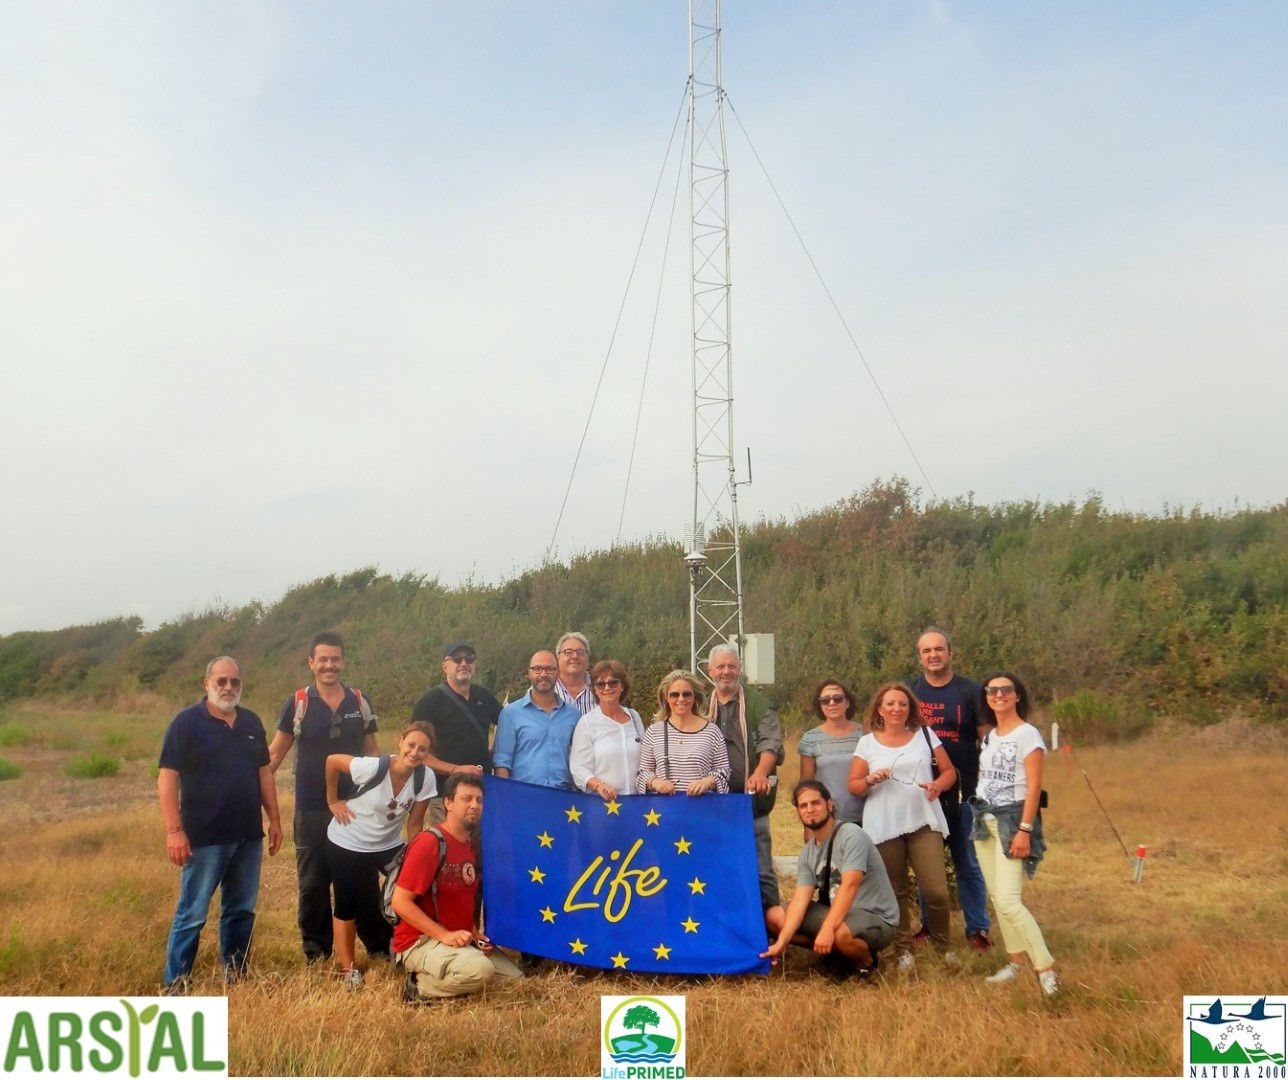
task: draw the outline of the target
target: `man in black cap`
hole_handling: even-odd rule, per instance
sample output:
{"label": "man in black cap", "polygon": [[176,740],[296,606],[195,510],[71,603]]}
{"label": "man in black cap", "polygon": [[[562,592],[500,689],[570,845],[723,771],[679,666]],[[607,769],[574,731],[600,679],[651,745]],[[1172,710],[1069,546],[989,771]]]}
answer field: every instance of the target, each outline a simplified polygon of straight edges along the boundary
{"label": "man in black cap", "polygon": [[[443,651],[442,667],[444,682],[432,688],[417,701],[413,708],[412,720],[429,723],[434,730],[434,745],[426,761],[436,774],[440,790],[448,775],[457,771],[468,771],[481,775],[492,772],[489,732],[495,726],[501,707],[490,690],[472,684],[478,657],[473,646],[464,640],[447,643]],[[439,824],[446,818],[442,798],[430,799],[427,825]]]}

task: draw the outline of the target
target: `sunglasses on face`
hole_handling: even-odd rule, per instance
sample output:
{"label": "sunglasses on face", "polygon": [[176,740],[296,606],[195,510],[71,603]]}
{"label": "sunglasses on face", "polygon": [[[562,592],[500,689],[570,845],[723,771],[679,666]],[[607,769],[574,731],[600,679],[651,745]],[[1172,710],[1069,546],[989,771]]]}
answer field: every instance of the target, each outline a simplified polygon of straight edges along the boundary
{"label": "sunglasses on face", "polygon": [[472,654],[461,656],[450,656],[446,659],[457,665],[471,664],[476,664],[476,656]]}
{"label": "sunglasses on face", "polygon": [[681,700],[694,698],[694,694],[692,690],[684,690],[680,691],[668,691],[667,696],[669,700]]}
{"label": "sunglasses on face", "polygon": [[217,677],[212,680],[219,688],[230,687],[235,689],[241,687],[243,681],[238,677]]}
{"label": "sunglasses on face", "polygon": [[846,702],[847,698],[842,694],[833,694],[831,695],[824,695],[819,697],[817,702],[821,705],[832,705]]}
{"label": "sunglasses on face", "polygon": [[594,688],[602,690],[617,688],[621,687],[621,681],[616,678],[609,678],[607,679],[602,679],[593,683]]}
{"label": "sunglasses on face", "polygon": [[985,687],[985,695],[991,697],[1003,697],[1016,692],[1016,688],[1012,685],[998,685]]}

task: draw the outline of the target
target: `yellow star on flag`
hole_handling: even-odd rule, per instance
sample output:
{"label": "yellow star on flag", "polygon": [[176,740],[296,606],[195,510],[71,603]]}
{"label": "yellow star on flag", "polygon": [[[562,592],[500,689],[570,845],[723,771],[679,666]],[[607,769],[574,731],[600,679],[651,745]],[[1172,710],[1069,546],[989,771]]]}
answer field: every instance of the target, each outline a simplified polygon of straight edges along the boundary
{"label": "yellow star on flag", "polygon": [[663,944],[660,944],[654,948],[655,956],[657,960],[665,960],[669,959],[670,951],[670,947],[668,947]]}
{"label": "yellow star on flag", "polygon": [[683,927],[686,933],[696,933],[700,924],[690,917],[681,924]]}
{"label": "yellow star on flag", "polygon": [[540,834],[537,837],[542,847],[550,848],[552,847],[554,838],[544,831]]}
{"label": "yellow star on flag", "polygon": [[577,807],[571,807],[565,811],[569,822],[572,823],[579,823],[582,813]]}
{"label": "yellow star on flag", "polygon": [[679,840],[673,842],[677,849],[677,854],[686,854],[690,853],[691,846],[691,842],[682,836]]}
{"label": "yellow star on flag", "polygon": [[610,958],[613,962],[615,968],[626,968],[629,958],[621,953],[620,949],[618,954]]}
{"label": "yellow star on flag", "polygon": [[613,815],[619,815],[621,804],[614,799],[604,804],[608,814]]}
{"label": "yellow star on flag", "polygon": [[655,826],[660,824],[660,815],[657,811],[650,809],[644,816],[648,825]]}
{"label": "yellow star on flag", "polygon": [[587,945],[578,938],[578,939],[568,943],[570,947],[575,955],[584,955],[586,951]]}
{"label": "yellow star on flag", "polygon": [[538,866],[537,868],[533,868],[528,871],[532,882],[540,884],[544,883],[545,874]]}
{"label": "yellow star on flag", "polygon": [[694,880],[688,883],[692,894],[697,894],[701,893],[705,895],[705,883],[700,880],[695,876]]}
{"label": "yellow star on flag", "polygon": [[555,912],[547,906],[540,911],[544,922],[554,923],[555,919]]}

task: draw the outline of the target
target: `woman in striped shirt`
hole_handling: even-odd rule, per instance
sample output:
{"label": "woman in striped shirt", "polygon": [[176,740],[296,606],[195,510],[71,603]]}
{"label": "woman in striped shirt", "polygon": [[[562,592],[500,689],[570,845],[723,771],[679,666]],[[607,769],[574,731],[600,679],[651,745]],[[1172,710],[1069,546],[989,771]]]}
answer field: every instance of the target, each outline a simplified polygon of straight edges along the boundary
{"label": "woman in striped shirt", "polygon": [[659,710],[643,739],[635,787],[638,792],[668,795],[680,792],[693,796],[713,791],[728,793],[729,763],[724,739],[717,726],[699,712],[703,697],[699,680],[693,674],[677,669],[663,678],[658,689]]}

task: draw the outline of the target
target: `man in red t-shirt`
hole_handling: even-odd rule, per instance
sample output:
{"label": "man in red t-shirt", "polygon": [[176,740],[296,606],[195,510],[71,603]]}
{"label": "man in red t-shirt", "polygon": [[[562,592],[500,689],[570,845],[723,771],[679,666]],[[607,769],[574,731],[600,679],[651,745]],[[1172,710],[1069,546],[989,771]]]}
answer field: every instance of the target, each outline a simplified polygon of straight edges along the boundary
{"label": "man in red t-shirt", "polygon": [[478,834],[483,806],[482,778],[477,773],[461,771],[450,774],[441,786],[445,818],[440,828],[446,842],[446,855],[440,868],[439,839],[430,831],[421,832],[410,844],[396,884],[392,905],[400,920],[393,932],[392,951],[408,972],[404,1000],[448,998],[480,992],[493,978],[520,978],[523,973],[476,928],[480,862],[469,836]]}

